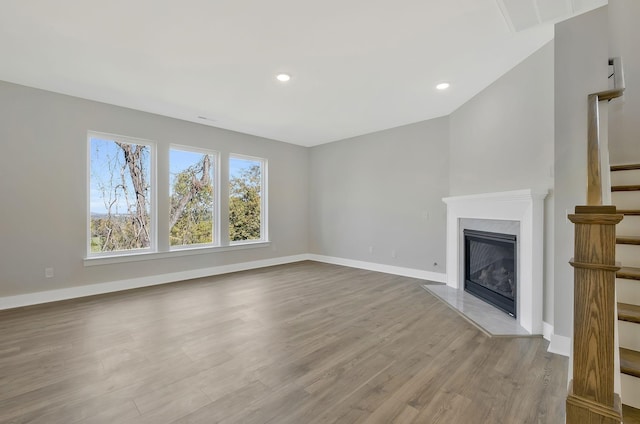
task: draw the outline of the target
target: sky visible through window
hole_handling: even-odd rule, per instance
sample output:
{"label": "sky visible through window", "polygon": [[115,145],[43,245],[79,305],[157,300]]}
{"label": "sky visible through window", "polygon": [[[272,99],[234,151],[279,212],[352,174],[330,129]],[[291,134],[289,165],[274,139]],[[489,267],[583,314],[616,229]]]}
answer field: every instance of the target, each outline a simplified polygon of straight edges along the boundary
{"label": "sky visible through window", "polygon": [[244,171],[249,169],[253,166],[259,166],[261,165],[260,161],[247,159],[237,158],[232,157],[229,161],[229,174],[230,180],[234,178],[239,176]]}
{"label": "sky visible through window", "polygon": [[[104,193],[104,187],[108,187],[113,177],[114,184],[120,183],[120,168],[124,162],[123,151],[111,140],[91,137],[90,144],[90,170],[91,174],[90,183],[90,211],[92,215],[99,215],[108,213],[104,200],[109,201],[108,193]],[[169,168],[171,183],[178,173],[195,164],[202,157],[202,153],[183,150],[171,149]],[[236,177],[253,166],[261,166],[260,161],[242,158],[230,157],[229,162],[229,179]],[[120,213],[127,213],[126,199],[119,197],[111,210]],[[131,204],[135,203],[135,194],[130,179],[126,177],[127,190]],[[150,156],[148,153],[143,162],[148,178],[150,175]]]}
{"label": "sky visible through window", "polygon": [[[90,142],[90,209],[91,215],[107,214],[107,205],[112,203],[112,213],[123,214],[127,213],[127,199],[120,195],[116,196],[112,189],[123,182],[119,172],[125,162],[123,152],[113,140],[109,140],[91,137]],[[130,204],[135,204],[135,193],[127,169],[124,180]],[[150,146],[142,161],[146,176],[150,176]]]}
{"label": "sky visible through window", "polygon": [[175,177],[180,173],[184,171],[191,166],[198,164],[206,153],[203,153],[185,150],[171,149],[170,152],[169,166],[170,178],[170,186],[172,194]]}

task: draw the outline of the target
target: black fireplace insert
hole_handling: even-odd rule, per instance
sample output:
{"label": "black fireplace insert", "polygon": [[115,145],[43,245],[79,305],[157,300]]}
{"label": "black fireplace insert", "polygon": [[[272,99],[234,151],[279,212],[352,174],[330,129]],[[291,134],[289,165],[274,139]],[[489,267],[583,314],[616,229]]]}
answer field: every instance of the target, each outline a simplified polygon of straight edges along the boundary
{"label": "black fireplace insert", "polygon": [[464,261],[465,290],[504,311],[515,318],[516,314],[517,286],[517,271],[516,267],[517,245],[515,235],[464,229],[465,250]]}

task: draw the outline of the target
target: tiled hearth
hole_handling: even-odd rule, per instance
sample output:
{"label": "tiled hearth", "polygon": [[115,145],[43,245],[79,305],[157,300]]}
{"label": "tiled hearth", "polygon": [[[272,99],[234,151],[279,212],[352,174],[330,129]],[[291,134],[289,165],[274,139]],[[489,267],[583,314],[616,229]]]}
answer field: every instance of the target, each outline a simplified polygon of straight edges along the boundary
{"label": "tiled hearth", "polygon": [[459,313],[466,319],[475,325],[490,336],[531,336],[529,332],[518,324],[517,320],[480,299],[462,290],[452,288],[445,284],[434,283],[421,285],[425,290],[437,297]]}

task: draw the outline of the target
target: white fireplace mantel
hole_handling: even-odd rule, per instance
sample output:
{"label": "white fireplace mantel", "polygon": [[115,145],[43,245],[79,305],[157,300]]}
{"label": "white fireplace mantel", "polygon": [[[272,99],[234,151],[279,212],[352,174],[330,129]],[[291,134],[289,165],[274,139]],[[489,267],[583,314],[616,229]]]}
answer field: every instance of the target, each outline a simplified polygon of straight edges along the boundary
{"label": "white fireplace mantel", "polygon": [[446,257],[447,285],[453,288],[462,290],[464,286],[463,281],[464,275],[460,275],[460,264],[463,259],[460,232],[460,220],[465,218],[474,219],[519,221],[519,246],[518,273],[519,279],[516,306],[518,323],[531,334],[542,334],[543,288],[543,248],[544,200],[548,193],[548,190],[538,190],[526,189],[513,191],[449,197],[442,199],[447,205],[447,238]]}

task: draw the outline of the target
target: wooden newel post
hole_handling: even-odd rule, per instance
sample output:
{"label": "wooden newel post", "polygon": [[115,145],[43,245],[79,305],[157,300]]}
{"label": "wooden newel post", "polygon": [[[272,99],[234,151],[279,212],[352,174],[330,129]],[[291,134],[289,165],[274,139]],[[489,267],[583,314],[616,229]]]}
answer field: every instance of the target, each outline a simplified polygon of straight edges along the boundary
{"label": "wooden newel post", "polygon": [[574,268],[574,321],[573,344],[573,374],[566,403],[567,424],[619,424],[622,420],[619,396],[614,393],[614,356],[615,294],[615,273],[619,268],[615,262],[615,225],[622,220],[622,215],[616,214],[616,206],[577,206],[575,214],[568,217],[575,225],[575,254],[571,264]]}

